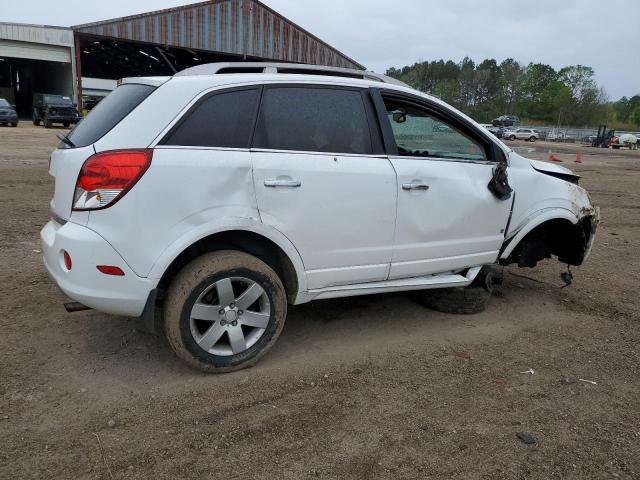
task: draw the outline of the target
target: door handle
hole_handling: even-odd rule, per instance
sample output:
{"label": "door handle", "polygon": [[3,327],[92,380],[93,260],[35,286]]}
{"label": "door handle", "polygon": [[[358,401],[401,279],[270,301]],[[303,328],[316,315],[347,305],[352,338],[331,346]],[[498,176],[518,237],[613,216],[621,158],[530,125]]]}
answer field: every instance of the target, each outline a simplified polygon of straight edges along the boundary
{"label": "door handle", "polygon": [[302,182],[298,180],[292,180],[270,179],[266,179],[264,182],[264,186],[272,188],[280,187],[297,188],[302,186]]}
{"label": "door handle", "polygon": [[408,191],[428,191],[430,187],[429,186],[425,184],[413,183],[406,183],[402,185],[403,190]]}

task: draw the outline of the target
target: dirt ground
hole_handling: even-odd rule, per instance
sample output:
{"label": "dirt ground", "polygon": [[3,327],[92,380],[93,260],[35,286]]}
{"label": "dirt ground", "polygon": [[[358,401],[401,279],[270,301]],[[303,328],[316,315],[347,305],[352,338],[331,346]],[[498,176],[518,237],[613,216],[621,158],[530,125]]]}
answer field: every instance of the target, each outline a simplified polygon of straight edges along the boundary
{"label": "dirt ground", "polygon": [[[18,129],[0,128],[0,262],[3,277],[0,301],[0,479],[210,479],[291,479],[318,478],[337,479],[640,478],[640,294],[640,152],[622,152],[538,143],[516,143],[533,158],[546,159],[549,150],[585,177],[583,182],[602,209],[603,218],[592,257],[584,267],[575,269],[575,285],[561,290],[562,266],[552,261],[530,270],[508,269],[502,295],[494,297],[487,312],[469,317],[444,315],[420,307],[403,294],[325,301],[291,308],[286,328],[275,349],[255,368],[224,376],[209,376],[190,370],[174,357],[161,340],[142,332],[139,321],[92,312],[67,314],[62,307],[67,298],[50,282],[41,264],[39,229],[48,221],[52,182],[47,172],[48,154],[56,145],[55,132],[22,124]],[[529,433],[537,442],[527,446],[515,433]],[[576,150],[583,152],[584,164],[574,164]]]}

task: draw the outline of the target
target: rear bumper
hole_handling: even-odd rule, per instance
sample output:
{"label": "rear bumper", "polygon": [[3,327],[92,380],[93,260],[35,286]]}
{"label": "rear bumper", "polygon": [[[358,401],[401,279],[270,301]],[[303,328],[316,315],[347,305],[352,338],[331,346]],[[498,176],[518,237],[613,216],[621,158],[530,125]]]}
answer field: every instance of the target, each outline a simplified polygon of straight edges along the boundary
{"label": "rear bumper", "polygon": [[[139,277],[132,271],[122,258],[104,238],[88,228],[70,222],[63,225],[50,220],[40,232],[45,267],[51,277],[65,294],[74,300],[94,309],[110,314],[137,317],[141,316],[150,293],[155,288],[157,281]],[[119,266],[126,274],[120,277],[105,275],[97,270],[97,265],[106,265]],[[72,262],[71,271],[65,268],[62,250],[69,252]]]}

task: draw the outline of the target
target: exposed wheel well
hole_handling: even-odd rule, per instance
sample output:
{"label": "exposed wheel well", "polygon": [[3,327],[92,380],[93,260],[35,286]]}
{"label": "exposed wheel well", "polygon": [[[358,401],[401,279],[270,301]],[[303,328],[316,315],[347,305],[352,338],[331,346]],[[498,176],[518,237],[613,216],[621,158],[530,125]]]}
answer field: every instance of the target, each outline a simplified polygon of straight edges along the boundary
{"label": "exposed wheel well", "polygon": [[291,261],[284,251],[276,244],[267,238],[254,232],[244,231],[225,231],[205,237],[187,248],[172,262],[163,275],[158,285],[158,289],[165,291],[177,273],[186,265],[203,254],[218,250],[236,250],[248,253],[260,259],[272,268],[279,276],[284,286],[289,299],[293,298],[298,292],[298,281],[295,269]]}
{"label": "exposed wheel well", "polygon": [[588,216],[576,224],[564,219],[555,219],[547,221],[536,227],[523,238],[506,260],[501,261],[502,264],[511,264],[516,263],[521,267],[534,268],[540,260],[556,256],[560,262],[571,265],[578,266],[584,262],[587,244],[591,234],[591,220]]}

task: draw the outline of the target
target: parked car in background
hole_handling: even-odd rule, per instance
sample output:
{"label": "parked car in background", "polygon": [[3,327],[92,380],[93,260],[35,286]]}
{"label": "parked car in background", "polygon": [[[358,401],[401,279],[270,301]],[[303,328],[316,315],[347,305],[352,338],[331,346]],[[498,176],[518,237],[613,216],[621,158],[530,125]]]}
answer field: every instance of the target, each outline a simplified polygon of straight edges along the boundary
{"label": "parked car in background", "polygon": [[13,127],[18,127],[18,117],[17,112],[14,105],[10,104],[6,99],[0,97],[0,125],[9,125]]}
{"label": "parked car in background", "polygon": [[562,166],[523,158],[452,106],[385,76],[361,71],[303,65],[261,63],[203,64],[169,77],[126,78],[61,143],[51,156],[49,170],[55,181],[50,220],[40,233],[45,268],[65,293],[78,302],[106,313],[143,318],[148,327],[163,332],[175,353],[189,365],[208,372],[227,372],[253,365],[270,350],[283,330],[288,306],[324,299],[412,290],[420,303],[448,313],[478,313],[490,298],[491,264],[531,267],[554,256],[564,265],[581,265],[590,254],[599,216],[578,176]]}
{"label": "parked car in background", "polygon": [[489,131],[495,136],[500,139],[502,139],[504,135],[505,132],[509,130],[507,127],[492,127],[491,131],[490,129]]}
{"label": "parked car in background", "polygon": [[65,127],[78,123],[82,118],[78,110],[76,105],[72,102],[71,97],[62,95],[36,93],[33,99],[33,109],[32,120],[34,125],[44,124],[45,128],[51,128],[54,123],[61,124]]}
{"label": "parked car in background", "polygon": [[516,140],[516,139],[534,142],[539,138],[539,133],[533,129],[525,128],[520,128],[516,129],[509,130],[503,133],[503,138],[507,140]]}
{"label": "parked car in background", "polygon": [[508,127],[517,126],[520,122],[518,115],[504,115],[497,118],[492,121],[493,126],[501,126]]}

